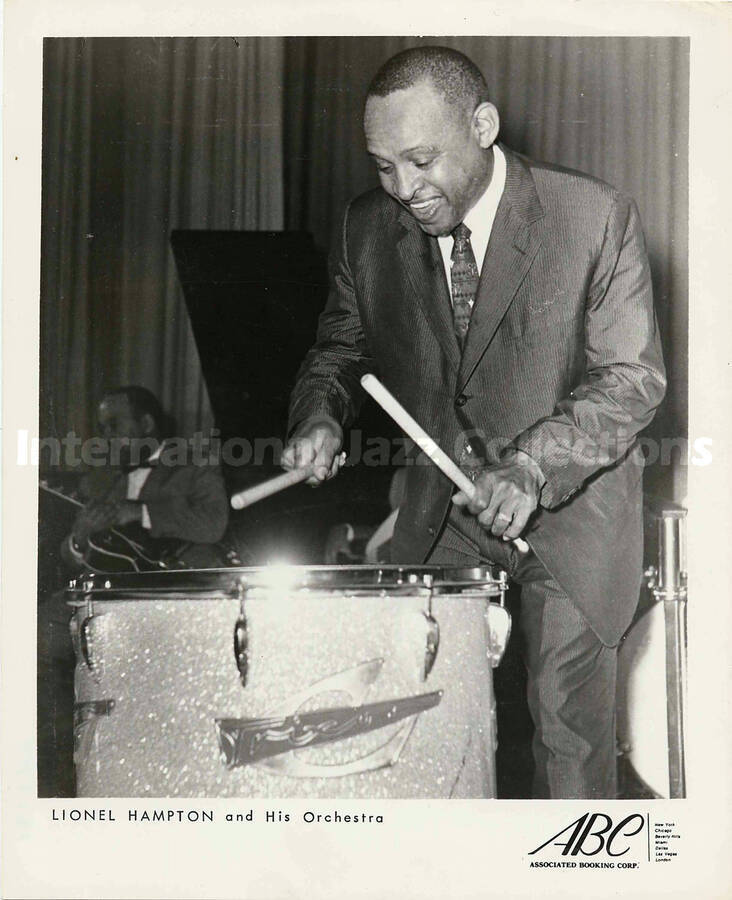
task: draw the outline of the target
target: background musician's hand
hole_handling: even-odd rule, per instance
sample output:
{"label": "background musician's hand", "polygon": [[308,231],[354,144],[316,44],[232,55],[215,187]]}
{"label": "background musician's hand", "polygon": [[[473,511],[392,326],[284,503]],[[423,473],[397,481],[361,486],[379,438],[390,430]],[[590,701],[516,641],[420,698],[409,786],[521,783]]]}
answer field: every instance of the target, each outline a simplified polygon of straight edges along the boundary
{"label": "background musician's hand", "polygon": [[311,465],[315,467],[312,476],[307,479],[307,483],[314,486],[335,476],[344,460],[344,455],[339,453],[343,440],[343,432],[339,423],[327,416],[320,416],[306,419],[294,433],[282,454],[281,464],[286,470],[300,469]]}
{"label": "background musician's hand", "polygon": [[453,503],[477,516],[478,521],[485,530],[504,540],[512,540],[520,536],[530,517],[538,505],[540,495],[545,479],[538,465],[525,453],[514,451],[500,463],[483,470],[474,483],[475,491],[474,497],[470,499],[461,491],[452,497]]}
{"label": "background musician's hand", "polygon": [[142,503],[131,500],[121,500],[116,505],[116,516],[114,524],[120,526],[132,523],[140,523],[142,514]]}
{"label": "background musician's hand", "polygon": [[82,508],[77,516],[72,529],[72,535],[76,543],[81,546],[85,545],[91,535],[108,529],[116,524],[119,502],[102,499],[92,501]]}

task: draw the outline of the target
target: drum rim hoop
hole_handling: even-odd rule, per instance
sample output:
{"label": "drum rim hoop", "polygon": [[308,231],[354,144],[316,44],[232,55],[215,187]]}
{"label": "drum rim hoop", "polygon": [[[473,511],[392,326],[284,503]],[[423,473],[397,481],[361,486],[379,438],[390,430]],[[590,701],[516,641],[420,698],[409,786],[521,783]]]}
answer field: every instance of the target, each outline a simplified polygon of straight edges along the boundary
{"label": "drum rim hoop", "polygon": [[492,565],[473,567],[451,567],[428,565],[268,566],[235,568],[170,570],[112,574],[84,573],[70,582],[65,593],[70,600],[78,600],[84,596],[102,600],[105,596],[143,593],[147,596],[171,594],[231,596],[238,593],[243,595],[254,590],[262,591],[286,589],[295,591],[360,590],[371,589],[376,592],[396,588],[402,591],[430,589],[433,593],[461,593],[467,589],[474,592],[483,587],[490,593],[501,593],[507,587],[507,577],[499,567]]}

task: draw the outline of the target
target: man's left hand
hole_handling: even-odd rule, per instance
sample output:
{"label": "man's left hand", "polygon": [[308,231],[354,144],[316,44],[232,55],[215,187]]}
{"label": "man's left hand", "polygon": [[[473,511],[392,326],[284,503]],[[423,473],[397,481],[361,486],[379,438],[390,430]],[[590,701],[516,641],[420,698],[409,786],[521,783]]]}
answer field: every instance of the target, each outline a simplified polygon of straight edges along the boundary
{"label": "man's left hand", "polygon": [[122,500],[117,505],[115,520],[115,524],[119,526],[125,525],[131,523],[140,523],[142,520],[142,504],[138,502],[129,500]]}
{"label": "man's left hand", "polygon": [[475,515],[483,528],[499,538],[512,540],[520,536],[530,517],[538,505],[540,495],[545,479],[538,464],[526,454],[518,450],[513,452],[500,463],[483,470],[474,483],[475,491],[473,498],[469,499],[464,492],[455,493],[452,502]]}

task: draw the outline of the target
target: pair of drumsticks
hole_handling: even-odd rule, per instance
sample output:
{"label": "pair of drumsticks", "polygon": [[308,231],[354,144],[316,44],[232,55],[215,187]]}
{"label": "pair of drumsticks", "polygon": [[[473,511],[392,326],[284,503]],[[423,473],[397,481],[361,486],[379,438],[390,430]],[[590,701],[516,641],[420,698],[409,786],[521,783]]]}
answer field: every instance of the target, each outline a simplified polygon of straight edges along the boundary
{"label": "pair of drumsticks", "polygon": [[[470,499],[475,495],[475,488],[472,482],[456,464],[422,428],[378,379],[373,374],[365,374],[361,380],[361,385],[443,473]],[[231,504],[234,509],[242,509],[278,492],[308,479],[313,473],[314,469],[312,465],[284,473],[260,484],[244,490],[232,496]],[[522,553],[529,550],[528,544],[521,538],[517,538],[512,542]],[[341,454],[343,462],[346,454]]]}

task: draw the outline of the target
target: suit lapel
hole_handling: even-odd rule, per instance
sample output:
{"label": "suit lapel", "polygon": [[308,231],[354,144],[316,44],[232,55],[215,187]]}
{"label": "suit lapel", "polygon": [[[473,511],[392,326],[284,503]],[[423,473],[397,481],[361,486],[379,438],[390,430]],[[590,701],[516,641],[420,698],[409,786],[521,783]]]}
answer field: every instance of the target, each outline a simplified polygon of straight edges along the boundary
{"label": "suit lapel", "polygon": [[453,367],[457,372],[460,361],[460,353],[454,330],[451,303],[442,258],[437,240],[426,235],[407,211],[402,209],[399,217],[404,230],[397,246],[403,268],[406,273],[409,286],[420,305],[429,324],[445,355]]}
{"label": "suit lapel", "polygon": [[157,480],[156,472],[159,467],[155,466],[150,468],[149,472],[141,488],[138,498],[138,502],[144,502],[151,497],[155,497],[156,491],[155,483]]}
{"label": "suit lapel", "polygon": [[159,460],[150,466],[149,474],[142,486],[138,500],[143,502],[149,499],[153,499],[159,494],[161,485],[167,480],[169,472],[173,471],[169,465],[161,464]]}
{"label": "suit lapel", "polygon": [[460,365],[457,390],[462,390],[485,352],[520,286],[529,270],[541,244],[540,220],[544,213],[532,177],[520,159],[502,146],[507,162],[506,185],[497,212],[483,264],[478,292]]}

